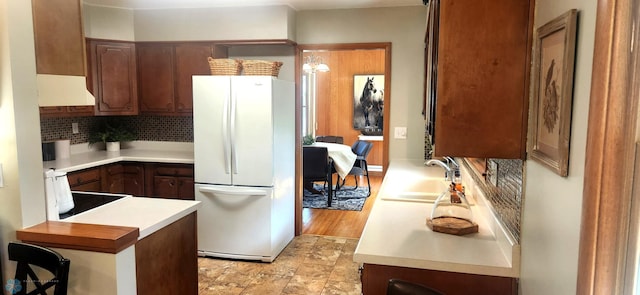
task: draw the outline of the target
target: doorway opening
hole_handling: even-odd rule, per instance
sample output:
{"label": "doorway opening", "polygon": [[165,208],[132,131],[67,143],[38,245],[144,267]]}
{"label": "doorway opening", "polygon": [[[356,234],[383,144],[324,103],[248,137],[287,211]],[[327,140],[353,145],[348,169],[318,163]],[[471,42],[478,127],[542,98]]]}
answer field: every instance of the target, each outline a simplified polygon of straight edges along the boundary
{"label": "doorway opening", "polygon": [[[358,43],[356,44],[329,44],[301,45],[297,46],[296,67],[297,102],[296,129],[300,144],[304,136],[313,137],[324,135],[342,136],[345,145],[351,145],[357,140],[373,141],[374,146],[367,159],[371,173],[382,178],[388,164],[388,121],[390,110],[390,87],[391,43]],[[296,234],[302,234],[303,213],[302,202],[303,196],[301,168],[302,164],[301,152],[298,152],[298,173],[296,211]],[[377,97],[369,104],[360,99],[363,91],[364,82],[372,79],[375,86]],[[339,214],[345,212],[324,212],[340,210],[314,209],[312,210],[325,210],[322,215],[331,218],[331,213]],[[322,63],[322,68],[316,67]],[[344,223],[347,227],[350,223]]]}

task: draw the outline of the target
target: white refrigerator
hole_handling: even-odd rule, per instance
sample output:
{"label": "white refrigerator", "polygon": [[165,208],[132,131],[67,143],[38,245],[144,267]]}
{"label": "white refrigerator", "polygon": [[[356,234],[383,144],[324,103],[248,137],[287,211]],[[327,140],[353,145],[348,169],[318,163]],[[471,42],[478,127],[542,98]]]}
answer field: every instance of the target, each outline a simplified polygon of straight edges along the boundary
{"label": "white refrigerator", "polygon": [[293,82],[279,80],[269,76],[193,76],[195,199],[202,202],[202,207],[198,211],[198,255],[205,256],[272,262],[294,237],[295,111],[295,88]]}

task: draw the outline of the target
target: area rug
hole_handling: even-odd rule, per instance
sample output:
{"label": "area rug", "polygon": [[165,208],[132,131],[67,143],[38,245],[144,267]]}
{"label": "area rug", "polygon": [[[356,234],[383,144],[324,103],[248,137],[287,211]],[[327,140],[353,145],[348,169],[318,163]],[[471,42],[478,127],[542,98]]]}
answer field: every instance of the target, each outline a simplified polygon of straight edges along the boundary
{"label": "area rug", "polygon": [[368,187],[359,187],[355,188],[352,186],[345,186],[334,192],[331,207],[327,207],[327,189],[323,189],[323,185],[318,184],[314,184],[314,189],[323,192],[322,194],[313,194],[306,190],[304,190],[303,205],[304,208],[325,209],[361,211],[368,196]]}

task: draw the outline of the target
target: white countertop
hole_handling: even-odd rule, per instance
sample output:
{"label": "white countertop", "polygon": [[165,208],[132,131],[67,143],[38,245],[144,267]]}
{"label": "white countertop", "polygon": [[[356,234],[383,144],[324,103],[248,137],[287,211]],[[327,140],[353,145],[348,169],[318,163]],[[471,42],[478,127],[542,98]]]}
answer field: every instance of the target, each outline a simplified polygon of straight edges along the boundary
{"label": "white countertop", "polygon": [[[155,198],[136,197],[128,196],[123,198],[59,221],[68,222],[135,227],[139,228],[140,233],[139,240],[193,212],[200,208],[200,201],[195,201]],[[68,172],[124,161],[171,163],[180,163],[189,164],[194,163],[193,143],[159,142],[152,142],[138,141],[123,145],[124,148],[117,152],[109,152],[88,147],[86,143],[72,146],[70,157],[43,162],[44,169],[54,168],[59,171]]]}
{"label": "white countertop", "polygon": [[135,227],[139,228],[139,240],[172,223],[195,211],[201,206],[200,201],[195,201],[157,198],[137,197],[128,196],[117,200],[79,214],[67,218],[59,221],[68,222],[105,225]]}
{"label": "white countertop", "polygon": [[384,265],[506,277],[519,277],[519,245],[514,243],[493,215],[482,195],[464,175],[469,171],[463,170],[463,181],[467,192],[474,200],[476,204],[472,208],[475,221],[479,226],[479,233],[458,236],[434,232],[427,227],[425,220],[429,217],[433,203],[411,202],[381,199],[387,194],[391,194],[402,186],[426,177],[442,177],[445,171],[439,167],[425,167],[422,160],[398,160],[391,163],[369,217],[354,255],[354,262]]}
{"label": "white countertop", "polygon": [[[64,172],[70,172],[93,167],[124,161],[147,162],[172,163],[177,163],[190,164],[194,163],[193,144],[191,143],[151,142],[137,142],[116,152],[108,152],[104,150],[94,150],[86,148],[83,149],[75,148],[76,152],[71,154],[69,158],[42,162],[45,170],[52,168]],[[82,144],[83,148],[88,144]]]}

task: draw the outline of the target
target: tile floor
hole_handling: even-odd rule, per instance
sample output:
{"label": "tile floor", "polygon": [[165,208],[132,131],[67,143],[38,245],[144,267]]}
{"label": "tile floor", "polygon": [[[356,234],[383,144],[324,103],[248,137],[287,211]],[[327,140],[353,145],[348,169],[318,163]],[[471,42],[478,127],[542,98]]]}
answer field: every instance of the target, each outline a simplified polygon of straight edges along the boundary
{"label": "tile floor", "polygon": [[253,262],[207,258],[199,258],[199,294],[229,295],[234,294],[242,295],[255,294],[263,295],[292,294],[309,295],[316,294],[320,295],[333,294],[357,295],[361,294],[361,286],[357,262],[353,262],[353,256],[358,240],[356,239],[309,235],[302,235],[295,238],[272,263]]}

